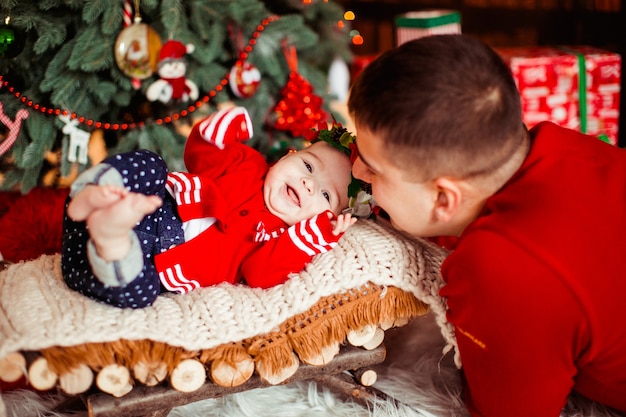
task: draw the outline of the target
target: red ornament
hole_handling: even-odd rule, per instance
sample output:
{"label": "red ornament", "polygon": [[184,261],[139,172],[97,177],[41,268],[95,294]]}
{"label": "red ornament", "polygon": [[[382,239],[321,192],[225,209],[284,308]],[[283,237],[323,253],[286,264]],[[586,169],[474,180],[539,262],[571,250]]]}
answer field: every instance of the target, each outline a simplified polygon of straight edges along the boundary
{"label": "red ornament", "polygon": [[281,91],[281,99],[277,104],[274,109],[276,116],[274,127],[276,130],[288,131],[294,136],[305,137],[322,122],[327,120],[327,114],[322,108],[323,102],[322,98],[316,95],[312,85],[302,75],[297,72],[297,59],[295,48],[284,46],[286,58],[290,68],[289,78],[286,84]]}
{"label": "red ornament", "polygon": [[281,91],[281,95],[282,99],[278,102],[275,108],[275,112],[277,117],[274,126],[278,130],[287,131],[291,132],[293,136],[306,136],[310,130],[316,128],[320,122],[325,120],[327,116],[322,107],[323,102],[322,98],[314,94],[312,85],[300,74],[294,71],[290,72],[288,81]]}
{"label": "red ornament", "polygon": [[141,80],[145,79],[151,76],[156,70],[159,54],[162,44],[161,39],[157,32],[148,25],[143,23],[134,23],[121,31],[116,40],[114,53],[116,62],[120,70],[129,77]]}
{"label": "red ornament", "polygon": [[281,99],[275,107],[276,119],[274,126],[277,130],[289,131],[295,136],[299,136],[306,137],[309,132],[317,127],[319,123],[326,120],[327,116],[326,112],[322,108],[323,100],[313,92],[313,88],[309,82],[300,74],[294,71],[290,72],[288,81],[281,91]]}
{"label": "red ornament", "polygon": [[232,67],[229,76],[229,85],[234,95],[240,98],[250,98],[255,94],[259,86],[261,79],[260,71],[254,66],[248,62],[239,62]]}

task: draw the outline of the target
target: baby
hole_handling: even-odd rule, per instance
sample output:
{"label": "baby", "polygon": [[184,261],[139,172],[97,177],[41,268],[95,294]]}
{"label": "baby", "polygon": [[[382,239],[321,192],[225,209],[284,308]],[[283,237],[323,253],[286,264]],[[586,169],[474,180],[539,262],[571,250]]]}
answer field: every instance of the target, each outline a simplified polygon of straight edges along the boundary
{"label": "baby", "polygon": [[270,167],[262,155],[242,142],[252,137],[252,125],[247,111],[241,106],[218,111],[199,122],[192,129],[185,148],[184,159],[188,172],[169,172],[163,160],[157,154],[143,150],[112,156],[81,174],[73,184],[66,208],[62,258],[63,275],[68,286],[92,298],[120,307],[140,308],[150,305],[162,291],[182,293],[223,282],[247,284],[256,287],[267,288],[284,282],[290,273],[298,272],[316,255],[332,249],[347,228],[357,220],[348,213],[342,213],[348,206],[348,188],[353,180],[351,173],[350,149],[330,140],[338,135],[321,135],[309,146],[297,152],[289,153]]}

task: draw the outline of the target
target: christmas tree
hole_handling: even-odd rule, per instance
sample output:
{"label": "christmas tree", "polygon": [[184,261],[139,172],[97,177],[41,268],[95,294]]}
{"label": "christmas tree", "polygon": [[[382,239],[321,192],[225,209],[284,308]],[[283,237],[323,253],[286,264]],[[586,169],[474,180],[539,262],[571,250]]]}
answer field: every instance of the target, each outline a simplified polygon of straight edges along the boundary
{"label": "christmas tree", "polygon": [[[182,154],[187,132],[193,123],[225,103],[233,102],[247,108],[253,120],[254,136],[248,143],[272,159],[287,146],[294,146],[302,129],[322,118],[330,118],[328,84],[328,70],[334,60],[351,61],[348,28],[341,24],[343,12],[336,3],[319,0],[192,0],[0,0],[0,6],[5,19],[0,28],[0,116],[0,188],[25,191],[43,183],[55,185],[98,162],[101,156],[137,148],[151,149],[162,155],[172,170],[184,170]],[[160,73],[167,63],[183,60],[183,77],[178,83]],[[294,108],[309,106],[303,102],[320,106],[304,109],[307,120],[293,120]],[[278,103],[290,109],[289,120],[285,121]]]}

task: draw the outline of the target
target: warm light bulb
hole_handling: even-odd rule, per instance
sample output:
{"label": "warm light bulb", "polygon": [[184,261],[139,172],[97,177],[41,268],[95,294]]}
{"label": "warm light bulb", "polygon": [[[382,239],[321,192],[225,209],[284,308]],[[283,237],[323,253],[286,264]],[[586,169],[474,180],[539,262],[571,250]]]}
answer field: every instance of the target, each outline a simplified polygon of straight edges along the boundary
{"label": "warm light bulb", "polygon": [[353,11],[346,11],[344,14],[344,19],[347,21],[351,21],[355,19],[355,15]]}

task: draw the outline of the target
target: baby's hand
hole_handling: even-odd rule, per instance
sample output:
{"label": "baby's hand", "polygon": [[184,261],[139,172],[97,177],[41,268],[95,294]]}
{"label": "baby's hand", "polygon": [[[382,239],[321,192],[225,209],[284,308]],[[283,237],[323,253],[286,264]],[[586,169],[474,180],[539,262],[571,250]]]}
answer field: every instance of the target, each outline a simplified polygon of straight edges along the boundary
{"label": "baby's hand", "polygon": [[[355,223],[359,219],[352,217],[351,213],[343,213],[338,215],[336,219],[330,221],[333,227],[332,233],[336,236],[340,234],[345,232],[349,227]],[[332,216],[332,213],[329,213],[329,217]]]}

